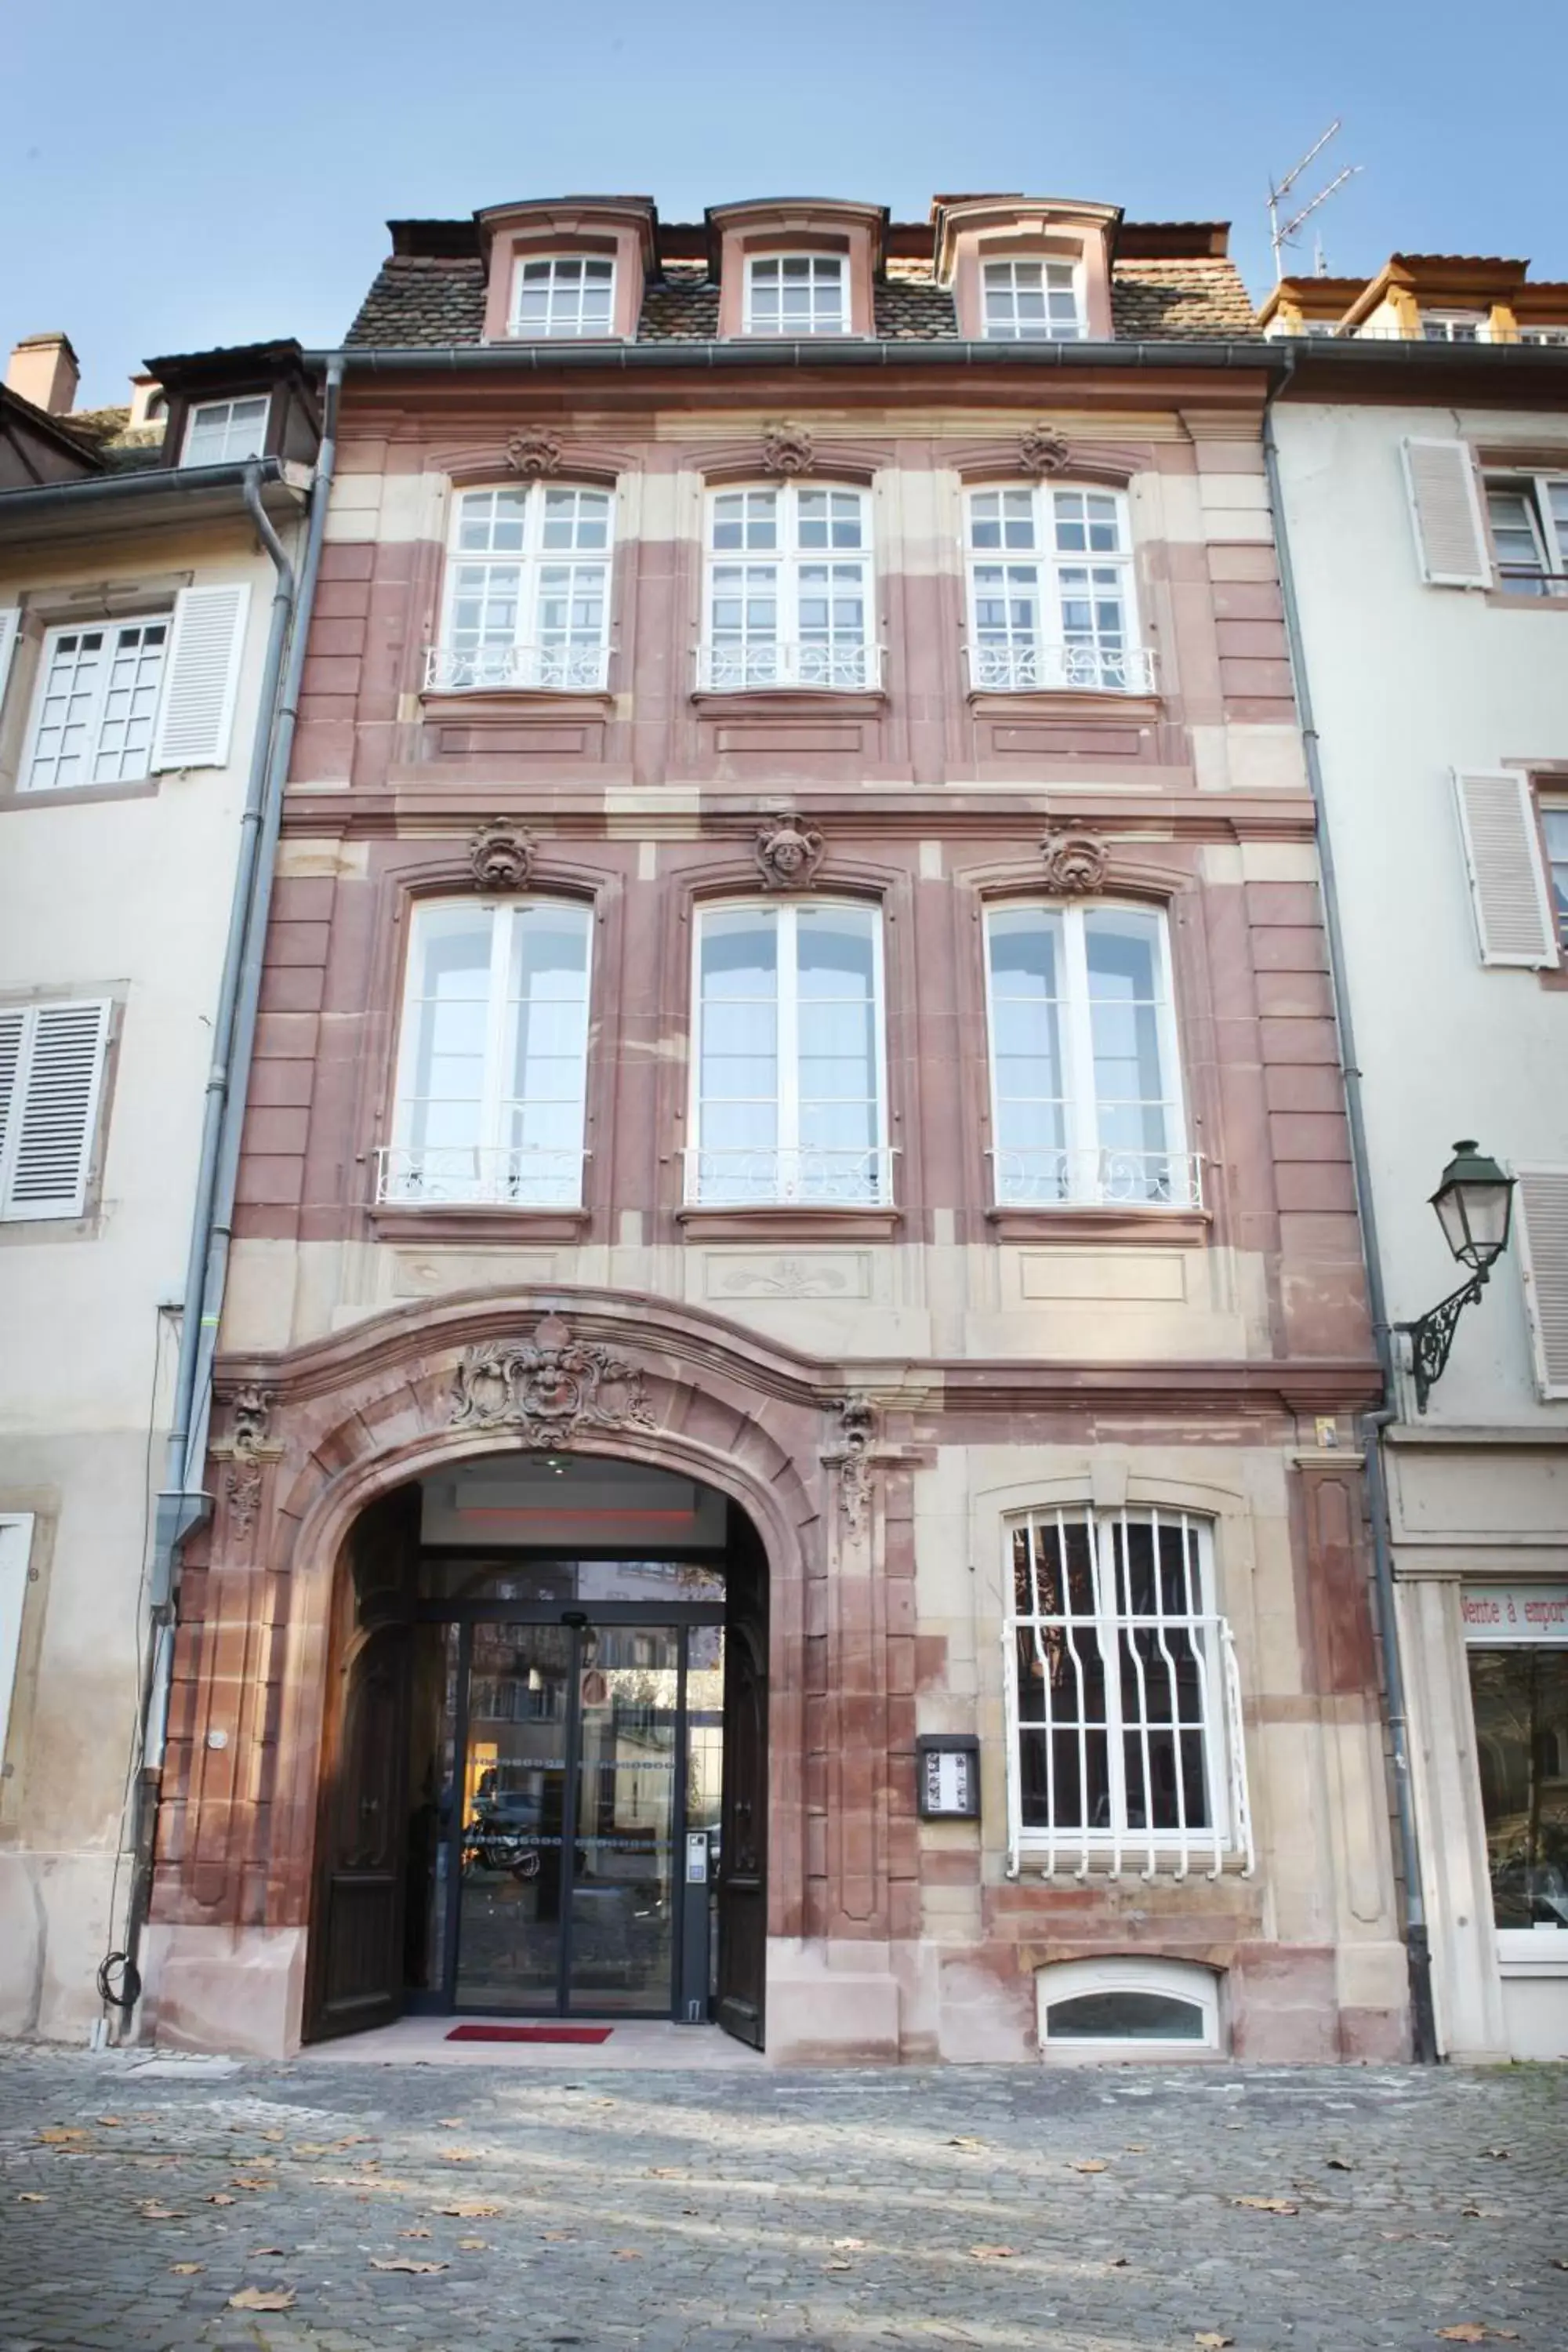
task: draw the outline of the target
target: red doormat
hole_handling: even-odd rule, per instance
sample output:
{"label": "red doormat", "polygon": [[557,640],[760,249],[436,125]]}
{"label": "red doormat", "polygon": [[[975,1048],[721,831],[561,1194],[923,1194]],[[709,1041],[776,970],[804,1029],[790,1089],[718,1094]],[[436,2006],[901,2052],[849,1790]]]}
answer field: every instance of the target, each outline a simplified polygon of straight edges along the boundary
{"label": "red doormat", "polygon": [[601,2044],[610,2038],[612,2027],[524,2025],[465,2023],[451,2029],[445,2038],[458,2042],[542,2043],[556,2044]]}

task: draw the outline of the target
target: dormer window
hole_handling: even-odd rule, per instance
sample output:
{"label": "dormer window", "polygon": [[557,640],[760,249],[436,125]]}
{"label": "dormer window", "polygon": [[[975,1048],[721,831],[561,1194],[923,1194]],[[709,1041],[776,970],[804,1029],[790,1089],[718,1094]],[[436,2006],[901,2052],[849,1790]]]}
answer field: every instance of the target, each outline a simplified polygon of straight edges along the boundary
{"label": "dormer window", "polygon": [[1421,334],[1425,341],[1437,342],[1475,343],[1490,341],[1488,316],[1479,311],[1443,310],[1424,310],[1421,314]]}
{"label": "dormer window", "polygon": [[806,253],[758,256],[748,259],[744,326],[746,333],[778,337],[841,336],[848,330],[847,272],[843,257],[830,254]]}
{"label": "dormer window", "polygon": [[209,466],[240,461],[262,454],[270,404],[267,396],[261,396],[195,404],[190,410],[181,463],[187,467]]}
{"label": "dormer window", "polygon": [[984,331],[985,340],[1025,341],[1082,340],[1086,331],[1074,264],[1064,260],[1003,259],[985,262],[983,268]]}
{"label": "dormer window", "polygon": [[539,258],[520,259],[516,267],[510,331],[513,336],[526,340],[606,338],[613,332],[615,275],[614,258],[595,256],[557,254]]}

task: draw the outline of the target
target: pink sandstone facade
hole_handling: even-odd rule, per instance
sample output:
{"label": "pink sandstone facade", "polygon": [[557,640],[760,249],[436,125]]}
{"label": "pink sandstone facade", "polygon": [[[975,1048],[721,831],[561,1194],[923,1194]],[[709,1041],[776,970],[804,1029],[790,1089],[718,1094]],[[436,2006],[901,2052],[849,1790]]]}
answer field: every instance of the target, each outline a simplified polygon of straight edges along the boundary
{"label": "pink sandstone facade", "polygon": [[[186,1560],[149,1958],[153,2029],[170,2041],[285,2051],[321,2026],[323,1913],[350,1662],[371,1626],[359,1562],[381,1497],[538,1444],[674,1474],[729,1498],[765,1557],[765,2047],[775,2059],[1054,2057],[1038,2019],[1066,1963],[1186,1964],[1214,1990],[1212,2046],[1258,2060],[1393,2058],[1406,2047],[1405,1990],[1352,1415],[1376,1401],[1317,881],[1259,444],[1269,352],[1236,317],[1215,232],[1145,257],[1108,207],[952,205],[925,239],[858,206],[726,207],[702,239],[616,205],[500,208],[388,266],[380,300],[469,302],[471,327],[396,328],[371,310],[343,386],[340,458],[284,826],[214,1421],[214,1523]],[[377,1198],[395,1126],[409,934],[421,908],[529,901],[589,910],[582,1200]],[[691,1182],[693,933],[710,908],[868,909],[880,924],[886,1164],[877,1198],[703,1198]],[[1203,1547],[1205,1612],[1226,1627],[1202,1696],[1212,1776],[1192,1853],[1121,1792],[1058,1826],[1021,1760],[1032,1686],[1009,1685],[1020,1528],[1165,1523]],[[1103,906],[1162,922],[1190,1184],[1066,1198],[1002,1182],[984,938],[998,911],[1068,918]],[[441,645],[456,499],[532,483],[607,491],[614,540],[603,687],[426,688],[427,648]],[[853,684],[714,686],[702,666],[706,517],[723,490],[856,491],[869,526],[876,662]],[[977,685],[964,551],[966,499],[1068,487],[1119,500],[1145,667],[1084,683]],[[1070,367],[968,342],[969,364],[886,326],[906,295],[968,302],[987,254],[1069,257],[1089,326]],[[571,248],[612,254],[626,368],[509,345],[495,255]],[[769,241],[844,256],[852,304],[882,303],[883,326],[854,352],[747,347],[733,273]],[[916,1740],[977,1740],[978,1818],[921,1817]],[[1213,322],[1128,344],[1115,305],[1212,299]],[[703,250],[729,281],[685,343],[634,330],[707,294]],[[521,1373],[477,1419],[463,1385],[508,1349]],[[1060,1627],[1039,1633],[1040,1677],[1062,1693]],[[495,363],[445,367],[448,345]]]}

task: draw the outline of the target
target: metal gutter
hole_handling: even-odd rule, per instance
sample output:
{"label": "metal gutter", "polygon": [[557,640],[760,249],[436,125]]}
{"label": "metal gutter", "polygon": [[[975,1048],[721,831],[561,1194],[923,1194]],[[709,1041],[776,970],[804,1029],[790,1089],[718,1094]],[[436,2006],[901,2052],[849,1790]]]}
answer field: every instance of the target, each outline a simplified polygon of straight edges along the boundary
{"label": "metal gutter", "polygon": [[[572,346],[526,342],[416,347],[353,347],[341,353],[345,368],[358,375],[417,372],[555,375],[574,371],[634,374],[668,369],[710,373],[901,367],[914,363],[957,370],[995,366],[1070,373],[1081,370],[1202,369],[1213,372],[1258,371],[1270,374],[1289,372],[1279,347],[1262,339],[1026,344],[977,341],[932,341],[846,338],[760,343],[749,339]],[[327,355],[307,354],[324,364]]]}
{"label": "metal gutter", "polygon": [[210,467],[159,467],[84,478],[79,480],[0,491],[0,521],[51,516],[62,507],[73,511],[130,505],[154,496],[195,499],[230,491],[244,496],[250,482],[269,485],[286,481],[283,461],[276,457],[262,457]]}
{"label": "metal gutter", "polygon": [[1289,539],[1273,417],[1274,402],[1289,387],[1297,356],[1292,347],[1284,378],[1270,390],[1263,413],[1263,451],[1278,552],[1287,636],[1310,791],[1315,811],[1327,941],[1357,1204],[1361,1220],[1373,1339],[1383,1376],[1384,1403],[1359,1417],[1364,1449],[1373,1561],[1373,1587],[1382,1650],[1396,1822],[1405,1885],[1405,1937],[1412,2015],[1413,2055],[1419,2063],[1438,2061],[1430,1953],[1410,1762],[1408,1721],[1393,1576],[1391,1531],[1382,1449],[1383,1433],[1398,1416],[1391,1338],[1378,1234],[1332,841],[1327,815],[1320,749]]}

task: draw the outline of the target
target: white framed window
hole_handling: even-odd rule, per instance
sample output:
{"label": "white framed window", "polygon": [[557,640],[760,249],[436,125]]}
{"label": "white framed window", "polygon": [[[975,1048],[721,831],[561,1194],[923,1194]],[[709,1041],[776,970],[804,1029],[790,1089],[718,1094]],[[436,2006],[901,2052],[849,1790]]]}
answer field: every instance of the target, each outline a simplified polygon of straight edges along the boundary
{"label": "white framed window", "polygon": [[1568,950],[1568,802],[1542,802],[1540,812],[1542,842],[1545,854],[1550,900],[1560,948]]}
{"label": "white framed window", "polygon": [[574,1208],[582,1205],[591,917],[588,907],[552,899],[427,901],[413,911],[403,1008],[393,1143],[380,1152],[377,1198],[382,1203]]}
{"label": "white framed window", "polygon": [[34,1519],[32,1514],[0,1514],[0,1768],[5,1765],[28,1576]]}
{"label": "white framed window", "polygon": [[519,259],[515,268],[510,331],[514,337],[524,339],[572,339],[608,337],[614,327],[615,261],[609,257],[562,254],[533,259]]}
{"label": "white framed window", "polygon": [[1122,1205],[1164,1208],[1201,1205],[1200,1160],[1186,1151],[1166,919],[1159,909],[1100,902],[995,906],[985,916],[994,1202],[1000,1206]]}
{"label": "white framed window", "polygon": [[1568,596],[1568,476],[1527,475],[1509,478],[1487,477],[1486,499],[1500,580],[1514,593]]}
{"label": "white framed window", "polygon": [[969,581],[969,669],[971,690],[1149,693],[1155,683],[1152,654],[1140,646],[1127,500],[1119,491],[1044,486],[976,489],[967,496],[967,562]]}
{"label": "white framed window", "polygon": [[270,404],[267,395],[195,404],[189,411],[181,463],[188,467],[237,462],[262,454]]}
{"label": "white framed window", "polygon": [[1517,340],[1523,344],[1541,346],[1554,346],[1568,345],[1568,326],[1548,326],[1534,328],[1522,328],[1518,331]]}
{"label": "white framed window", "polygon": [[1047,2057],[1089,2061],[1119,2054],[1160,2057],[1217,2052],[1220,2047],[1218,1981],[1214,1970],[1196,1963],[1129,1955],[1047,1964],[1035,1970],[1038,2039]]}
{"label": "white framed window", "polygon": [[171,614],[165,614],[50,628],[43,644],[30,737],[20,771],[19,788],[26,792],[68,789],[145,778],[151,772],[153,743],[171,631]]}
{"label": "white framed window", "polygon": [[781,337],[842,335],[848,331],[848,295],[846,260],[839,255],[807,253],[750,257],[746,265],[744,323],[746,333]]}
{"label": "white framed window", "polygon": [[558,691],[602,691],[606,684],[614,517],[612,494],[606,490],[539,482],[462,493],[455,502],[449,539],[441,642],[427,652],[425,684],[430,692],[520,688]]}
{"label": "white framed window", "polygon": [[697,922],[690,1146],[687,1154],[686,1200],[705,1205],[888,1206],[892,1202],[891,1159],[887,1141],[881,923],[878,909],[845,901],[793,901],[704,907]]}
{"label": "white framed window", "polygon": [[1486,312],[1463,310],[1423,310],[1420,319],[1422,339],[1426,341],[1461,343],[1490,341],[1489,317]]}
{"label": "white framed window", "polygon": [[111,1009],[109,1000],[70,1000],[18,1006],[0,1006],[0,1222],[70,1219],[82,1215],[100,1100]]}
{"label": "white framed window", "polygon": [[983,331],[985,340],[1040,341],[1081,340],[1087,333],[1077,265],[1066,260],[1000,259],[982,264]]}
{"label": "white framed window", "polygon": [[1181,1511],[1058,1509],[1020,1516],[1006,1527],[1008,1612],[1004,1634],[1007,1711],[1010,1872],[1030,1864],[1051,1874],[1061,1865],[1086,1871],[1098,1854],[1114,1869],[1140,1858],[1150,1875],[1163,1864],[1182,1875],[1197,1863],[1217,1876],[1228,1853],[1252,1864],[1237,1680],[1228,1624],[1214,1607],[1212,1545],[1209,1525]]}
{"label": "white framed window", "polygon": [[881,683],[880,646],[876,640],[870,500],[860,489],[789,485],[721,490],[710,495],[704,628],[698,666],[698,689],[719,692],[796,688],[835,691],[876,690]]}

